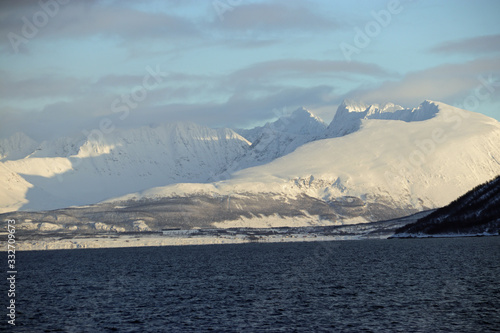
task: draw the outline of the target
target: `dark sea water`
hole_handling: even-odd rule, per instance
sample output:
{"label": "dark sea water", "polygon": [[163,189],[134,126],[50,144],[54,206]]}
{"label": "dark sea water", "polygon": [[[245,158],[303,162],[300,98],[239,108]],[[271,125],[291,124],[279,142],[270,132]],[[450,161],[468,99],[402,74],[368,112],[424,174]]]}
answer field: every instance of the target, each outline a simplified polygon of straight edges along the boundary
{"label": "dark sea water", "polygon": [[224,245],[22,252],[17,254],[18,271],[16,300],[18,315],[15,329],[7,326],[5,316],[1,327],[18,332],[295,332],[500,332],[500,237],[484,238],[342,241],[333,242]]}

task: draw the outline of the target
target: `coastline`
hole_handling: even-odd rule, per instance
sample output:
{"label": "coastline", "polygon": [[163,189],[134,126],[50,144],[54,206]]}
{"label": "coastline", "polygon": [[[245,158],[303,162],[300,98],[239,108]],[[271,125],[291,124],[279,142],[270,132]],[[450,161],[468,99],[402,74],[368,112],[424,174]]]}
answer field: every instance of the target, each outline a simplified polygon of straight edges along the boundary
{"label": "coastline", "polygon": [[[368,239],[359,235],[345,236],[334,235],[330,236],[324,236],[301,234],[295,235],[280,235],[262,236],[257,239],[251,239],[247,237],[220,237],[206,236],[184,237],[168,237],[160,235],[125,235],[113,236],[91,237],[78,237],[62,239],[58,237],[48,238],[37,240],[18,241],[16,250],[21,251],[59,250],[62,249],[85,249],[108,248],[139,247],[167,246],[202,245],[225,244],[262,243],[295,242],[329,241],[348,240],[353,240]],[[384,239],[388,236],[371,238]]]}

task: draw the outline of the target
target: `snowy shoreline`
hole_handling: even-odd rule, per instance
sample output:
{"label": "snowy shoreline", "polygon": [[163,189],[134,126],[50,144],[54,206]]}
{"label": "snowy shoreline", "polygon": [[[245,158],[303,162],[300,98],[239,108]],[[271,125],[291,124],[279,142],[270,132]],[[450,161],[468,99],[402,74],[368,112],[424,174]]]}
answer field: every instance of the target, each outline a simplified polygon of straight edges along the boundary
{"label": "snowy shoreline", "polygon": [[492,234],[482,233],[480,234],[457,234],[435,235],[408,235],[404,236],[382,235],[377,236],[355,235],[344,235],[346,236],[334,235],[328,236],[307,234],[262,236],[257,239],[251,239],[247,237],[229,236],[218,237],[212,236],[178,237],[169,237],[158,235],[129,235],[94,237],[76,237],[71,239],[49,238],[42,240],[30,240],[17,243],[17,251],[26,251],[54,250],[69,249],[86,249],[109,248],[142,247],[167,246],[204,245],[229,244],[260,243],[305,242],[336,241],[349,240],[384,239],[410,239],[443,238],[478,237],[495,236],[500,236],[497,234]]}
{"label": "snowy shoreline", "polygon": [[[109,237],[81,238],[65,239],[51,238],[47,238],[43,240],[30,240],[17,243],[17,251],[24,251],[47,250],[74,249],[116,248],[129,247],[171,246],[198,245],[229,244],[258,243],[297,242],[353,240],[368,239],[359,235],[343,236],[336,235],[332,236],[322,236],[301,234],[291,236],[277,235],[259,237],[257,240],[246,237],[215,237],[211,236],[201,237],[171,237],[151,235],[144,236],[128,235]],[[388,236],[384,236],[377,239],[384,239]],[[378,237],[370,237],[370,239],[374,239]]]}

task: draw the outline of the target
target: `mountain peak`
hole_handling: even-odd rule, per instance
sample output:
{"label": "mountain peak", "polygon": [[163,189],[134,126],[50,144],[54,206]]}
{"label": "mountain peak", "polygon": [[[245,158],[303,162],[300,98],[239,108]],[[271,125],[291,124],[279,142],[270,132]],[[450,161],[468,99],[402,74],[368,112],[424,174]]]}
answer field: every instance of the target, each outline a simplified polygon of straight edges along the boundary
{"label": "mountain peak", "polygon": [[340,105],[339,104],[338,110],[344,110],[348,112],[362,112],[366,110],[369,106],[362,102],[360,102],[348,99],[344,99]]}
{"label": "mountain peak", "polygon": [[378,104],[367,104],[363,102],[359,102],[352,100],[344,99],[338,108],[338,111],[341,110],[344,112],[367,112],[367,114],[370,114],[378,112],[394,112],[392,111],[403,109],[403,107],[399,105],[389,102]]}
{"label": "mountain peak", "polygon": [[322,119],[309,110],[303,107],[299,107],[298,109],[291,113],[289,117],[298,120],[310,120],[318,123],[322,123],[326,125]]}
{"label": "mountain peak", "polygon": [[0,160],[14,160],[24,158],[30,154],[36,149],[39,144],[26,134],[22,132],[17,132],[7,138],[0,140]]}
{"label": "mountain peak", "polygon": [[344,100],[339,106],[334,118],[328,127],[326,133],[326,137],[340,137],[355,132],[360,128],[362,120],[373,119],[398,120],[408,122],[427,120],[435,116],[439,111],[439,103],[427,100],[422,103],[416,108],[404,108],[401,106],[393,103],[375,104],[368,105],[367,104]]}
{"label": "mountain peak", "polygon": [[[249,130],[239,131],[252,142],[251,150],[244,156],[236,162],[237,168],[241,168],[242,165],[249,166],[254,166],[266,163],[285,155],[293,151],[298,147],[304,144],[322,137],[327,126],[323,120],[302,106],[293,112],[281,117],[275,121],[267,123],[266,125]],[[236,167],[231,168],[236,170]]]}
{"label": "mountain peak", "polygon": [[273,123],[268,123],[263,127],[274,132],[287,133],[301,135],[312,135],[316,136],[322,132],[327,126],[322,119],[303,107],[301,107],[290,114],[281,117]]}
{"label": "mountain peak", "polygon": [[315,117],[315,116],[312,112],[308,110],[304,107],[300,107],[294,111],[290,114],[291,117],[304,116],[304,115],[310,117]]}

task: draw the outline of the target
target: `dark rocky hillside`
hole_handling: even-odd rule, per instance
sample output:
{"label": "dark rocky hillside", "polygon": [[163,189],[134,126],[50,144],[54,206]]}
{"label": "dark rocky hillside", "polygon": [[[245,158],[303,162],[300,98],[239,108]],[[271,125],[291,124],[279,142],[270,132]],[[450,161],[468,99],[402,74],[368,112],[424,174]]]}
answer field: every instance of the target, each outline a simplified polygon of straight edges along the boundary
{"label": "dark rocky hillside", "polygon": [[312,225],[316,225],[318,217],[327,224],[341,224],[341,219],[363,216],[368,220],[379,221],[402,217],[416,213],[413,209],[400,209],[390,206],[391,203],[378,199],[376,203],[364,202],[360,198],[349,197],[339,198],[335,201],[327,202],[305,195],[294,198],[284,197],[271,193],[257,195],[247,193],[228,196],[221,196],[202,194],[192,196],[122,201],[118,202],[106,202],[94,205],[68,208],[47,211],[29,212],[22,211],[0,214],[1,221],[12,219],[16,221],[16,229],[25,237],[49,235],[90,235],[130,232],[158,232],[165,228],[191,229],[196,228],[214,228],[214,223],[237,220],[241,218],[280,216],[284,218],[289,217],[310,217]]}
{"label": "dark rocky hillside", "polygon": [[418,237],[448,235],[498,235],[500,231],[500,175],[492,180],[476,187],[446,206],[439,209],[414,223],[407,225],[396,230],[394,237]]}

